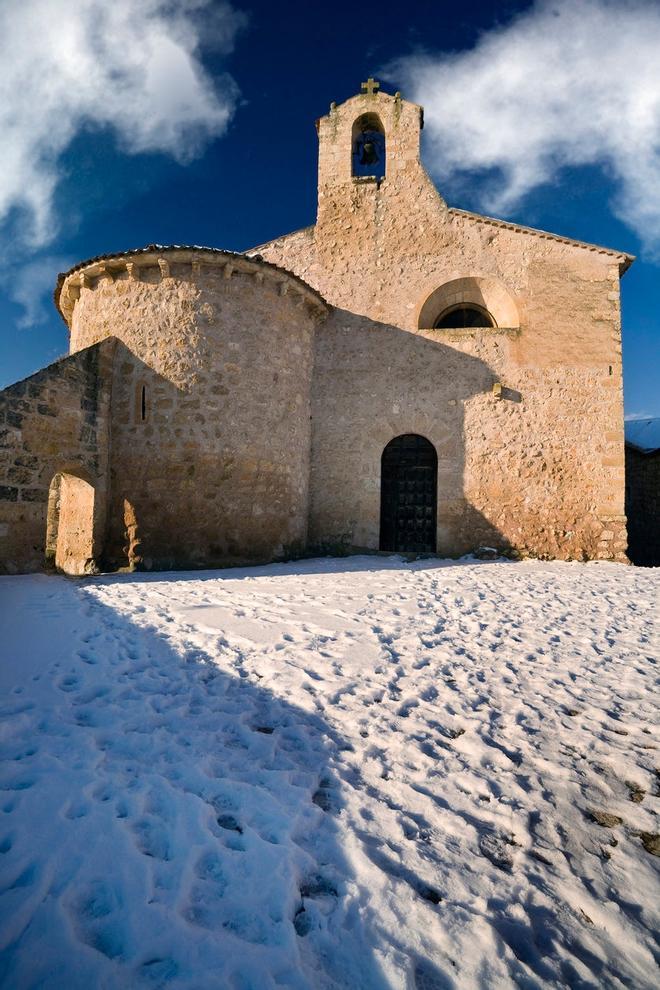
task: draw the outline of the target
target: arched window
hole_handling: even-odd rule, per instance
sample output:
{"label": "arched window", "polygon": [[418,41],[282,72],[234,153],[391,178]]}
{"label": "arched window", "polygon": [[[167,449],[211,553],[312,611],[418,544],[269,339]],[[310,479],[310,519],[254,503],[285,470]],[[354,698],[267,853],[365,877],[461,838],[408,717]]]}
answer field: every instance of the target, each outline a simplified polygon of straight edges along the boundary
{"label": "arched window", "polygon": [[374,113],[366,113],[357,118],[353,125],[352,136],[352,176],[357,177],[368,177],[380,179],[385,178],[386,166],[386,145],[384,129],[379,117]]}
{"label": "arched window", "polygon": [[486,328],[515,329],[520,328],[521,318],[515,298],[503,282],[495,278],[479,276],[463,276],[438,285],[422,300],[418,313],[417,324],[420,329],[435,329]]}
{"label": "arched window", "polygon": [[439,316],[434,325],[434,329],[474,328],[479,327],[494,327],[494,321],[485,308],[472,304],[458,304],[445,309]]}

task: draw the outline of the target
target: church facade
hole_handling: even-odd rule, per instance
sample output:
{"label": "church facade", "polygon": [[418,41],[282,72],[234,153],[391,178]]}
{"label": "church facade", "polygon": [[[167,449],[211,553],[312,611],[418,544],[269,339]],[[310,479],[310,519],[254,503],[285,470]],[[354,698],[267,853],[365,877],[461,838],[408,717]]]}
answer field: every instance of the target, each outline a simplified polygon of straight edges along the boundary
{"label": "church facade", "polygon": [[267,561],[308,553],[383,551],[458,556],[485,544],[515,556],[626,561],[624,450],[619,279],[633,260],[628,254],[447,207],[419,161],[423,109],[368,82],[361,92],[317,121],[319,144],[317,223],[241,254],[214,249],[155,246],[91,259],[59,277],[54,299],[70,330],[70,355],[0,393],[0,568],[8,573],[55,566],[70,573],[88,573],[100,568],[163,569]]}

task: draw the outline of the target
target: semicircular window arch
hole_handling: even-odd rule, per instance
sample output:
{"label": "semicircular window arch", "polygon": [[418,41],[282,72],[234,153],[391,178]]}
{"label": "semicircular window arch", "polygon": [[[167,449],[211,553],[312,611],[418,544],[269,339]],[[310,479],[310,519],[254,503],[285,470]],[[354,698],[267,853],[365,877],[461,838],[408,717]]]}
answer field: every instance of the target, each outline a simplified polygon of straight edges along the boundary
{"label": "semicircular window arch", "polygon": [[446,308],[437,318],[434,324],[434,329],[458,329],[495,327],[496,323],[486,308],[473,304],[459,304]]}
{"label": "semicircular window arch", "polygon": [[444,329],[477,328],[518,329],[521,325],[521,316],[515,296],[500,279],[490,276],[462,276],[437,285],[421,299],[417,316],[417,326],[421,329]]}

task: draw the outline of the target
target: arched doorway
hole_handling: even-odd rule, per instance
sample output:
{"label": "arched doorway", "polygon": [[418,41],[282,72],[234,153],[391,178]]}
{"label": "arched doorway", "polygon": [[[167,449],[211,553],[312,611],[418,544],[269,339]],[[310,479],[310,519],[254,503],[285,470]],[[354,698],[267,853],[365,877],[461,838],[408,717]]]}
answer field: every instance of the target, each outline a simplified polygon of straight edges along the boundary
{"label": "arched doorway", "polygon": [[381,460],[381,504],[380,549],[386,551],[421,553],[436,552],[437,470],[437,456],[434,446],[424,437],[414,434],[405,434],[391,440],[384,449]]}
{"label": "arched doorway", "polygon": [[71,575],[95,573],[97,569],[94,558],[94,487],[79,477],[61,471],[53,477],[49,491],[45,556],[47,565]]}

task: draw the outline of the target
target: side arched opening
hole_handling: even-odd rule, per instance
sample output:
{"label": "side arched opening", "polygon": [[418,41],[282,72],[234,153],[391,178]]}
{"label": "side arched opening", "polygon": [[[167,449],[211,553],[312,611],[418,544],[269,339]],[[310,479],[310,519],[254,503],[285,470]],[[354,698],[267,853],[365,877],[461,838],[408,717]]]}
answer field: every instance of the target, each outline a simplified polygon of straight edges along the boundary
{"label": "side arched opening", "polygon": [[504,284],[495,278],[474,276],[455,279],[434,288],[424,299],[419,308],[417,323],[418,329],[464,329],[489,327],[515,329],[520,328],[520,316],[515,299]]}
{"label": "side arched opening", "polygon": [[95,573],[98,569],[96,564],[95,529],[95,491],[91,484],[79,477],[60,471],[52,479],[49,490],[45,555],[46,565],[67,574],[76,575]]}
{"label": "side arched opening", "polygon": [[352,133],[352,176],[356,177],[382,179],[386,176],[386,142],[384,128],[378,115],[374,113],[366,113],[358,117],[353,124]]}
{"label": "side arched opening", "polygon": [[437,453],[432,443],[422,436],[415,434],[405,434],[391,440],[384,449],[381,460],[381,501],[380,550],[409,553],[432,553],[436,552],[437,484]]}

